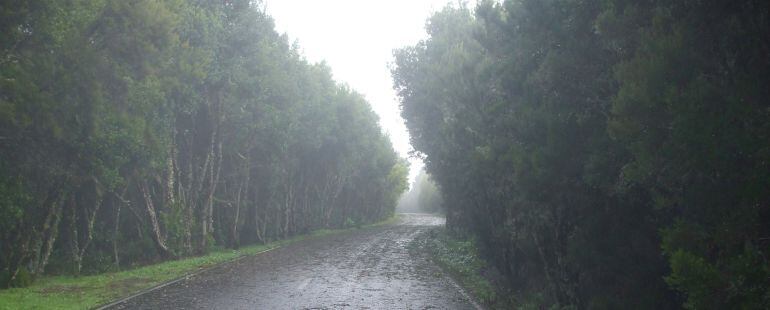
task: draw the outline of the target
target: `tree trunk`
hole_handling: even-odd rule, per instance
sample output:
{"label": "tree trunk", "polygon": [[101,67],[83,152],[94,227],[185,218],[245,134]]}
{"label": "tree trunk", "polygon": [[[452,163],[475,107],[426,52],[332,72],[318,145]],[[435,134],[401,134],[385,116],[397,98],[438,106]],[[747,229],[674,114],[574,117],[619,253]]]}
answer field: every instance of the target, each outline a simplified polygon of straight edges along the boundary
{"label": "tree trunk", "polygon": [[72,235],[70,241],[73,258],[75,276],[79,276],[82,268],[83,258],[88,247],[93,239],[93,229],[96,217],[97,214],[103,202],[101,193],[97,187],[96,192],[96,199],[94,207],[90,212],[87,208],[83,208],[84,215],[86,216],[85,238],[81,243],[79,235],[78,220],[77,212],[78,210],[74,196],[71,199],[71,208],[70,226]]}
{"label": "tree trunk", "polygon": [[221,126],[223,119],[222,103],[217,90],[212,92],[213,97],[212,104],[209,111],[211,124],[213,128],[211,133],[210,144],[210,153],[208,157],[211,159],[209,164],[209,174],[208,191],[206,195],[205,201],[202,207],[201,230],[202,233],[200,251],[206,251],[208,244],[208,237],[213,231],[213,199],[219,179],[223,159],[222,152],[222,147]]}
{"label": "tree trunk", "polygon": [[543,269],[546,280],[549,285],[554,293],[558,295],[559,293],[558,287],[553,280],[552,272],[545,249],[537,235],[537,232],[531,232],[532,239],[540,257],[543,264]]}
{"label": "tree trunk", "polygon": [[112,244],[114,260],[114,264],[117,272],[120,270],[119,254],[118,249],[117,242],[119,235],[120,214],[121,210],[122,203],[118,202],[116,208],[115,216],[114,221],[114,226],[112,240]]}
{"label": "tree trunk", "polygon": [[29,254],[30,248],[29,250],[30,240],[33,234],[29,233],[25,233],[18,236],[19,243],[18,250],[18,256],[11,260],[12,262],[9,267],[9,271],[11,271],[8,283],[6,284],[9,289],[16,279],[20,271],[24,264],[23,263],[27,258]]}
{"label": "tree trunk", "polygon": [[152,232],[153,232],[152,237],[154,241],[157,248],[162,256],[167,257],[172,256],[170,251],[167,246],[161,230],[156,211],[151,195],[147,187],[146,181],[142,181],[139,183],[139,187],[142,194],[145,202],[145,206],[148,214],[151,226]]}
{"label": "tree trunk", "polygon": [[114,264],[117,271],[121,270],[120,269],[120,264],[118,246],[118,239],[120,235],[120,215],[123,204],[129,204],[131,203],[122,197],[126,194],[128,187],[127,185],[123,190],[123,193],[121,194],[114,193],[118,200],[116,204],[116,209],[113,227],[112,244],[114,260]]}
{"label": "tree trunk", "polygon": [[[258,195],[259,191],[255,190],[253,199],[251,200],[253,204],[254,209],[254,213],[255,233],[258,241],[265,243],[266,224],[264,219],[268,216],[265,209],[264,217],[260,217],[259,213],[260,209],[260,204],[258,199]],[[263,205],[266,205],[267,201],[265,201]]]}
{"label": "tree trunk", "polygon": [[286,238],[289,236],[290,225],[292,217],[292,215],[293,186],[289,179],[287,182],[285,198],[284,205],[284,212],[283,237]]}
{"label": "tree trunk", "polygon": [[72,256],[73,262],[73,272],[75,276],[79,276],[80,267],[79,246],[78,242],[79,238],[78,234],[77,223],[78,218],[77,213],[75,199],[74,195],[70,198],[69,207],[70,213],[69,218],[69,222],[70,236],[69,240],[70,246],[70,251]]}
{"label": "tree trunk", "polygon": [[175,185],[176,179],[175,177],[176,173],[176,155],[177,151],[176,142],[176,127],[172,123],[171,128],[172,131],[171,136],[171,141],[167,156],[166,165],[166,169],[165,174],[166,178],[164,183],[165,205],[174,205],[176,202],[175,192],[176,184]]}
{"label": "tree trunk", "polygon": [[46,219],[43,231],[43,240],[42,248],[38,257],[38,261],[34,264],[35,266],[34,275],[42,275],[48,262],[50,256],[53,250],[53,246],[58,236],[60,222],[62,214],[62,205],[65,198],[62,194],[61,197],[55,200],[49,209],[49,213]]}
{"label": "tree trunk", "polygon": [[249,158],[245,158],[245,163],[242,171],[244,174],[243,181],[239,183],[239,187],[237,191],[235,208],[233,221],[231,229],[231,237],[233,248],[238,249],[240,246],[240,237],[238,233],[238,228],[240,217],[241,207],[243,203],[244,197],[248,200],[249,195],[250,179],[250,171],[249,167],[250,162]]}

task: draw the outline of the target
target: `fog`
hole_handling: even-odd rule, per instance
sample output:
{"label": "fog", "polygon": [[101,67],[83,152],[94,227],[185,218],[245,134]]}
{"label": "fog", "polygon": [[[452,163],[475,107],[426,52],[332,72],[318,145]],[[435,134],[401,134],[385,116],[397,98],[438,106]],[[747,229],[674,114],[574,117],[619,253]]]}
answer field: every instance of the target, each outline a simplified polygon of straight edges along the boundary
{"label": "fog", "polygon": [[396,211],[402,213],[444,213],[443,199],[440,191],[430,176],[422,169],[420,169],[408,192],[404,193],[399,199]]}

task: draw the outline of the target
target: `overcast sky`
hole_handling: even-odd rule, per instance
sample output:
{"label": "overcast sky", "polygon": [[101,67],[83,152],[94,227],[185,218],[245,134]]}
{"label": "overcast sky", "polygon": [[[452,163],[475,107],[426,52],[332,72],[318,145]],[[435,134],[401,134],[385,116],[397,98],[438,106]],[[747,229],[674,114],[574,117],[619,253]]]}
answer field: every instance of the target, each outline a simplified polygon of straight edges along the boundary
{"label": "overcast sky", "polygon": [[[271,0],[265,0],[267,12],[275,19],[276,28],[279,33],[287,33],[291,41],[297,40],[308,60],[315,63],[325,60],[332,69],[335,80],[346,83],[354,89],[365,96],[375,111],[380,117],[380,124],[390,136],[395,148],[402,156],[406,157],[411,148],[407,131],[400,116],[398,104],[392,85],[388,63],[392,62],[392,53],[394,49],[414,44],[427,36],[424,29],[425,22],[432,12],[439,10],[452,1],[447,0]],[[410,180],[414,180],[414,175],[422,164],[411,158],[412,163]]]}

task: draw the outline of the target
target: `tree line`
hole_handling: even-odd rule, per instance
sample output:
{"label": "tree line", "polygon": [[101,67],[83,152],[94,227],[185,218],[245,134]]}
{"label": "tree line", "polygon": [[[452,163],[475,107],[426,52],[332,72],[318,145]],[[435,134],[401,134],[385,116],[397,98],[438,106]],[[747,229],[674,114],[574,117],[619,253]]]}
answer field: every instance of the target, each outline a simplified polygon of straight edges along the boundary
{"label": "tree line", "polygon": [[448,7],[434,14],[427,23],[428,39],[396,51],[393,77],[414,148],[425,155],[426,168],[440,186],[447,212],[447,226],[454,232],[471,232],[478,237],[491,264],[504,275],[520,303],[570,308],[613,309],[761,309],[770,307],[770,91],[770,1],[746,1],[511,0],[481,2],[473,9],[463,5]]}
{"label": "tree line", "polygon": [[25,284],[26,280],[44,274],[78,274],[120,269],[160,260],[205,253],[216,247],[238,248],[242,244],[262,243],[323,228],[338,228],[376,221],[391,216],[400,193],[406,189],[407,163],[396,154],[387,136],[381,132],[377,117],[362,95],[333,80],[327,65],[307,63],[296,45],[274,30],[274,23],[257,1],[51,0],[6,2],[0,6],[0,260],[2,287]]}
{"label": "tree line", "polygon": [[396,210],[399,212],[414,213],[439,213],[443,212],[442,207],[443,203],[441,194],[436,185],[428,174],[422,169],[420,169],[411,185],[409,190],[400,197],[398,201]]}

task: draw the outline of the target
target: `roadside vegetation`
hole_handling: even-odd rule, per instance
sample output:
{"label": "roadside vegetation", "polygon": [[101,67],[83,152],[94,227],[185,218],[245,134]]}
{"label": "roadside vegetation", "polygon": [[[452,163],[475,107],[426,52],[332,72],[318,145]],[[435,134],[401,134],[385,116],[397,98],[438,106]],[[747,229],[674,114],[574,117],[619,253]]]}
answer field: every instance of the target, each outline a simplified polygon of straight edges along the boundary
{"label": "roadside vegetation", "polygon": [[770,307],[770,79],[770,1],[505,0],[479,2],[475,8],[460,4],[436,12],[426,24],[428,39],[396,51],[392,73],[414,149],[424,158],[426,169],[442,193],[449,232],[461,240],[473,235],[485,260],[498,271],[522,300],[539,300],[538,308],[617,309],[766,309]]}
{"label": "roadside vegetation", "polygon": [[542,293],[524,294],[514,291],[502,274],[495,266],[488,263],[477,239],[470,235],[451,234],[444,226],[430,230],[414,239],[410,246],[412,251],[424,251],[429,254],[433,262],[440,266],[443,271],[447,273],[478,302],[488,309],[506,309],[539,310],[546,301]]}
{"label": "roadside vegetation", "polygon": [[485,277],[490,267],[482,257],[476,242],[473,238],[454,236],[448,234],[445,228],[435,228],[415,238],[410,245],[412,251],[427,251],[433,261],[445,271],[479,302],[494,309],[505,309],[512,304],[503,287],[497,286],[493,279]]}
{"label": "roadside vegetation", "polygon": [[232,260],[245,255],[250,255],[273,248],[280,243],[275,243],[245,247],[238,250],[216,250],[204,256],[194,257],[164,262],[119,272],[111,272],[87,276],[45,276],[38,279],[28,287],[20,288],[13,288],[0,291],[0,309],[88,309],[160,284],[199,270]]}
{"label": "roadside vegetation", "polygon": [[317,230],[307,234],[265,244],[247,246],[236,250],[223,248],[215,250],[203,256],[185,258],[136,268],[119,272],[111,272],[94,275],[76,277],[71,275],[49,276],[41,277],[27,287],[0,290],[0,309],[88,309],[111,302],[207,268],[212,268],[219,264],[230,262],[240,258],[254,255],[299,241],[385,225],[392,224],[399,220],[397,215],[386,220],[357,227],[351,227],[340,229],[325,229]]}
{"label": "roadside vegetation", "polygon": [[206,254],[217,249],[263,244],[318,230],[364,225],[391,217],[400,194],[406,189],[407,162],[399,157],[378,124],[378,117],[361,95],[334,80],[327,65],[307,62],[296,45],[274,30],[274,23],[259,1],[58,0],[24,1],[0,3],[0,240],[0,288],[23,287],[52,275],[89,275],[131,269],[142,265]]}

